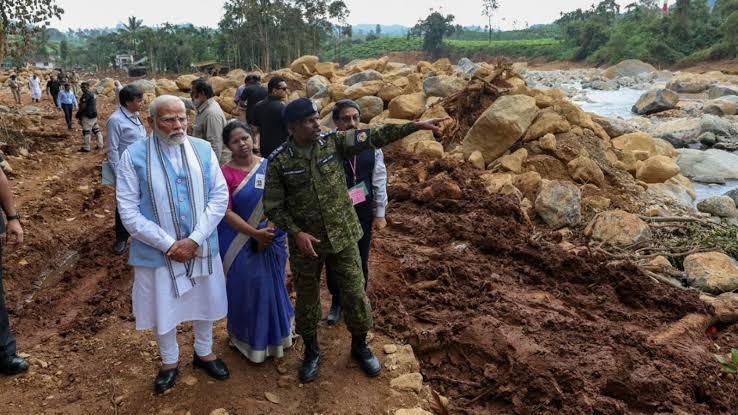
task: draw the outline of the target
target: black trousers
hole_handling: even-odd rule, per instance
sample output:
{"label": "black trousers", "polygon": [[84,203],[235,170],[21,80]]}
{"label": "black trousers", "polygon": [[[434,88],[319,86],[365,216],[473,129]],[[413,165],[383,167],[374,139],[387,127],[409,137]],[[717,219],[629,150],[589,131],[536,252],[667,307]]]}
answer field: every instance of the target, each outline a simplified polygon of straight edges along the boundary
{"label": "black trousers", "polygon": [[8,357],[16,355],[16,341],[10,328],[9,316],[6,307],[4,295],[2,263],[2,245],[0,242],[0,359],[4,359]]}
{"label": "black trousers", "polygon": [[72,127],[73,111],[73,104],[62,104],[61,106],[64,112],[65,118],[65,120],[69,129],[73,128]]}
{"label": "black trousers", "polygon": [[116,206],[115,215],[115,229],[116,241],[127,241],[129,237],[129,233],[124,226],[120,217],[117,207]]}
{"label": "black trousers", "polygon": [[[369,275],[368,265],[369,253],[371,246],[373,219],[367,220],[359,220],[363,231],[363,237],[358,242],[358,246],[361,259],[361,264],[364,277],[364,288],[367,289],[368,283],[368,273]],[[331,270],[330,266],[326,263],[326,267],[327,283],[329,291],[333,298],[333,301],[340,303],[341,299],[339,285],[336,274]]]}

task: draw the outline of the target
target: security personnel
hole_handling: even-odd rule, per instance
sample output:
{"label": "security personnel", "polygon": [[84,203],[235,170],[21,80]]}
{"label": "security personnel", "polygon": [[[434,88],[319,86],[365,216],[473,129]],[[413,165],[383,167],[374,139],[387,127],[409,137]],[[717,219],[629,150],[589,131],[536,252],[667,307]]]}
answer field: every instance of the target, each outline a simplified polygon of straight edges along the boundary
{"label": "security personnel", "polygon": [[372,325],[371,307],[364,288],[364,279],[357,242],[363,235],[353,205],[366,201],[367,191],[360,185],[347,190],[343,163],[345,158],[351,157],[368,148],[378,148],[403,138],[417,130],[430,130],[438,134],[441,118],[398,125],[389,125],[373,129],[339,131],[321,135],[318,111],[311,99],[301,98],[289,103],[283,113],[290,134],[288,139],[270,155],[263,203],[266,216],[280,228],[288,231],[292,266],[297,294],[296,309],[296,330],[303,338],[305,344],[304,359],[299,371],[300,382],[307,383],[317,378],[320,356],[317,329],[321,316],[320,299],[320,275],[324,263],[329,264],[338,279],[345,322],[352,335],[351,355],[369,376],[378,376],[382,366],[367,345],[366,336]]}

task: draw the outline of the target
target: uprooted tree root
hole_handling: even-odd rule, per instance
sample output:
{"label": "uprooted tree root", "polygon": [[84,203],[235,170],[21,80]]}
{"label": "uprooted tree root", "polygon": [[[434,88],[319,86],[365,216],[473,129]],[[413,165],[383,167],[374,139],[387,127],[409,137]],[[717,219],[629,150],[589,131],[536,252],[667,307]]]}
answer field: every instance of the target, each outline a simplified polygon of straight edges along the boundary
{"label": "uprooted tree root", "polygon": [[455,143],[460,143],[481,114],[501,96],[510,91],[512,86],[506,81],[516,75],[509,61],[499,60],[495,66],[495,70],[489,75],[482,77],[474,76],[463,90],[447,97],[439,103],[455,121],[453,128],[444,136],[443,145],[448,146]]}
{"label": "uprooted tree root", "polygon": [[[590,248],[598,253],[615,260],[630,260],[640,267],[646,275],[661,282],[669,284],[679,288],[688,288],[689,284],[683,269],[683,262],[686,257],[695,253],[719,251],[738,260],[738,227],[716,223],[704,219],[684,216],[668,217],[650,217],[642,216],[641,218],[650,224],[653,236],[649,241],[625,247],[608,246],[602,243],[590,243]],[[660,256],[667,258],[674,268],[668,269],[652,264],[653,259]]]}

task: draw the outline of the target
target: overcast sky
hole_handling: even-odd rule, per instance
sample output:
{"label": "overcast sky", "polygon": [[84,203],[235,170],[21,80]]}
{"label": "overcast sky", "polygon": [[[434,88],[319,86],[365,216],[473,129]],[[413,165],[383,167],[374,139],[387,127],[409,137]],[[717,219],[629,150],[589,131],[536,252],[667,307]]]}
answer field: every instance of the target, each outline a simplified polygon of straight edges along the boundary
{"label": "overcast sky", "polygon": [[[114,27],[132,15],[142,19],[147,26],[165,23],[191,23],[197,26],[216,27],[223,13],[222,7],[224,0],[77,0],[57,0],[57,4],[65,10],[62,20],[54,20],[51,26],[60,29]],[[384,25],[399,24],[411,27],[418,19],[427,15],[430,8],[442,9],[443,13],[456,15],[456,23],[466,26],[475,25],[485,26],[487,20],[481,13],[481,0],[344,0],[350,10],[349,24],[374,24],[379,23]],[[499,0],[500,7],[492,26],[511,29],[515,23],[519,29],[527,24],[549,23],[557,19],[561,11],[568,11],[578,8],[587,8],[598,0]],[[634,0],[617,0],[622,6]],[[670,5],[675,0],[669,0]]]}

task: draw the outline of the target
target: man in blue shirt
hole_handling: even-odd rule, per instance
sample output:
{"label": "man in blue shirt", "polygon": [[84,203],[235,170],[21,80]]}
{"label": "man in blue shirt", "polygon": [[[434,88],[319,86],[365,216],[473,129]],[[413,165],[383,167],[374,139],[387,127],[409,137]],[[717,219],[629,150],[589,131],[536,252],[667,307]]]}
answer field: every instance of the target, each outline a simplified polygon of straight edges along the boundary
{"label": "man in blue shirt", "polygon": [[64,83],[64,89],[59,93],[56,104],[58,108],[64,111],[65,118],[68,128],[68,129],[72,129],[72,112],[78,108],[78,105],[76,97],[70,89],[70,83]]}
{"label": "man in blue shirt", "polygon": [[[121,156],[128,146],[141,139],[145,138],[147,133],[138,112],[144,104],[143,91],[135,85],[129,85],[122,88],[118,93],[120,106],[110,117],[107,123],[107,134],[109,143],[108,154],[108,159],[111,169],[115,172]],[[130,235],[123,225],[118,210],[116,206],[115,219],[115,227],[116,241],[113,249],[114,255],[122,255],[125,249]]]}

